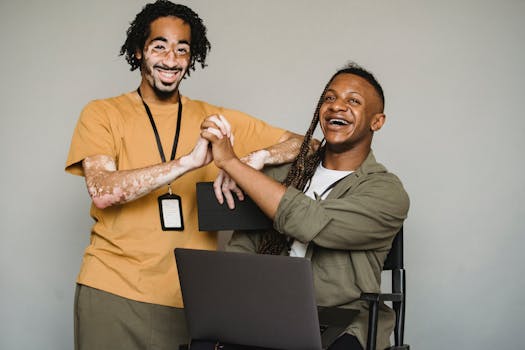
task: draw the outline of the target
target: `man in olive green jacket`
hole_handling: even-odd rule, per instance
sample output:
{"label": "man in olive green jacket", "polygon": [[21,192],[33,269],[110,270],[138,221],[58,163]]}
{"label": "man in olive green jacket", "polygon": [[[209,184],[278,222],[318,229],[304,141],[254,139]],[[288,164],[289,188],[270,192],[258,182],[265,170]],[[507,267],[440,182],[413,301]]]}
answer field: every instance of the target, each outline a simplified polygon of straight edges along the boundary
{"label": "man in olive green jacket", "polygon": [[[233,153],[227,135],[227,122],[215,119],[204,122],[202,135],[211,142],[215,163],[230,175],[274,222],[274,230],[267,232],[235,232],[227,246],[230,251],[263,253],[302,256],[311,260],[312,264],[317,303],[322,306],[335,306],[359,309],[360,313],[347,329],[347,333],[336,341],[330,349],[363,349],[366,344],[368,305],[359,299],[361,292],[379,292],[381,270],[394,238],[407,215],[410,200],[399,179],[376,161],[371,149],[372,135],[383,126],[386,117],[383,113],[384,97],[380,86],[371,73],[353,64],[336,73],[330,80],[323,92],[300,154],[293,164],[265,170],[266,175],[243,165]],[[381,304],[378,327],[377,348],[382,349],[388,346],[394,323],[393,310]],[[318,122],[321,126],[326,143],[312,155],[308,156],[308,144]]]}

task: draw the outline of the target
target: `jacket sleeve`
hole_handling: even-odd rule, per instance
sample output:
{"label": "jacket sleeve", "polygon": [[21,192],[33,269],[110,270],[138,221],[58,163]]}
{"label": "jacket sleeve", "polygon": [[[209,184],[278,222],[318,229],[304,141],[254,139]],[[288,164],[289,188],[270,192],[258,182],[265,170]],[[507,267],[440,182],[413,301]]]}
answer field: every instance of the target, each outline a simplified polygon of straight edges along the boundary
{"label": "jacket sleeve", "polygon": [[409,204],[408,196],[401,183],[395,175],[387,173],[371,175],[355,185],[339,198],[320,200],[311,199],[295,188],[288,188],[278,207],[275,219],[274,226],[279,232],[291,236],[304,243],[311,242],[323,247],[332,249],[355,250],[366,250],[382,248],[389,248],[393,238],[398,231],[407,215]]}
{"label": "jacket sleeve", "polygon": [[255,253],[259,238],[259,234],[254,232],[234,231],[231,238],[225,247],[226,251],[234,252]]}

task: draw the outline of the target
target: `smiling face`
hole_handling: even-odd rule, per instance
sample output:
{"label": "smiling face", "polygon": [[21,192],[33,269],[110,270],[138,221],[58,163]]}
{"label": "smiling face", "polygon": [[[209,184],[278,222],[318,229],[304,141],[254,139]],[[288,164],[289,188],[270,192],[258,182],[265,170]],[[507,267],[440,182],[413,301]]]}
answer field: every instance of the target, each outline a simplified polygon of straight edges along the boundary
{"label": "smiling face", "polygon": [[191,32],[190,26],[182,20],[176,17],[161,17],[150,23],[150,34],[146,40],[143,50],[136,52],[136,58],[141,60],[141,67],[142,81],[140,89],[145,99],[152,99],[160,101],[175,101],[180,83],[187,71],[190,62],[191,54],[190,50]]}
{"label": "smiling face", "polygon": [[367,152],[370,148],[373,132],[381,128],[386,117],[382,112],[382,103],[373,86],[363,78],[353,74],[343,73],[338,75],[333,79],[324,95],[319,112],[319,122],[327,144],[327,150],[338,153],[357,148]]}

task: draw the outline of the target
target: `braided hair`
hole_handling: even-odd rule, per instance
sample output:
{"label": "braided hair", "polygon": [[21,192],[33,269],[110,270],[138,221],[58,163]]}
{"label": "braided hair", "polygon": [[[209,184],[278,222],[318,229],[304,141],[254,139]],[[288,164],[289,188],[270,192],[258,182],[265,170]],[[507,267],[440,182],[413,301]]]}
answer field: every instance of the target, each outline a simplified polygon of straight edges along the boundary
{"label": "braided hair", "polygon": [[127,61],[131,66],[130,70],[133,71],[140,67],[141,61],[134,56],[137,50],[142,51],[146,40],[150,34],[150,24],[158,18],[171,16],[179,18],[188,24],[191,29],[191,38],[190,49],[191,57],[187,74],[189,75],[191,70],[195,70],[195,63],[199,62],[202,68],[206,67],[205,61],[207,54],[212,47],[206,36],[207,30],[199,16],[192,10],[184,5],[176,4],[166,0],[157,0],[156,2],[145,5],[140,13],[137,14],[127,31],[127,37],[125,42],[120,49],[120,56],[124,55]]}
{"label": "braided hair", "polygon": [[[324,157],[326,146],[323,141],[320,147],[314,153],[309,154],[311,141],[315,130],[319,122],[319,112],[324,100],[324,97],[329,86],[336,77],[341,74],[353,74],[362,77],[373,86],[381,101],[384,106],[384,94],[381,86],[372,74],[354,62],[350,62],[346,66],[339,70],[333,75],[325,86],[319,99],[309,128],[305,135],[298,155],[292,164],[288,173],[282,184],[287,187],[292,186],[299,190],[303,191],[315,172],[318,166]],[[282,253],[284,249],[289,248],[289,244],[288,237],[273,229],[263,234],[257,250],[258,254],[267,254],[278,255]]]}

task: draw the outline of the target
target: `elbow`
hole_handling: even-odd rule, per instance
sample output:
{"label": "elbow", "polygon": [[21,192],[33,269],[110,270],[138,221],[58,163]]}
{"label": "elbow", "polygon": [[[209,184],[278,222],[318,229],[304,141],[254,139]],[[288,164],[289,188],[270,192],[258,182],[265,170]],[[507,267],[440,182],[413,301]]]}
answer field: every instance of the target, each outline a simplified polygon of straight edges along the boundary
{"label": "elbow", "polygon": [[108,193],[103,193],[106,191],[100,191],[95,187],[88,188],[88,191],[93,203],[97,209],[104,209],[113,205],[123,203],[127,200],[125,200],[126,196],[122,191],[118,190],[114,190]]}
{"label": "elbow", "polygon": [[106,199],[99,197],[92,197],[92,201],[96,208],[100,209],[104,209],[110,206],[113,204]]}
{"label": "elbow", "polygon": [[96,208],[100,209],[104,209],[113,205],[121,203],[121,198],[117,196],[110,194],[96,195],[90,194],[91,196],[92,201]]}

